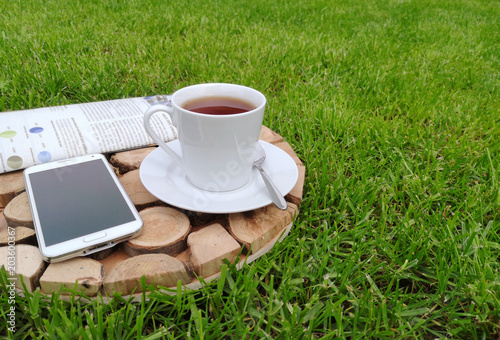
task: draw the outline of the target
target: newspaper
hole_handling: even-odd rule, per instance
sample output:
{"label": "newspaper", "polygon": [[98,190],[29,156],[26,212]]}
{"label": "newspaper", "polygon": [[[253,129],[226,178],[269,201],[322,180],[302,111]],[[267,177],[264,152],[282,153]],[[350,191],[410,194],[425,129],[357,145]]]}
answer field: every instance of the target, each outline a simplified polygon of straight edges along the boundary
{"label": "newspaper", "polygon": [[[147,97],[123,99],[25,110],[0,113],[0,173],[23,169],[32,165],[94,153],[108,153],[144,147],[154,143],[143,127],[143,114],[152,105],[157,104],[170,105],[170,95],[160,95]],[[160,112],[151,117],[151,124],[160,137],[167,142],[177,138],[177,132],[167,114]]]}

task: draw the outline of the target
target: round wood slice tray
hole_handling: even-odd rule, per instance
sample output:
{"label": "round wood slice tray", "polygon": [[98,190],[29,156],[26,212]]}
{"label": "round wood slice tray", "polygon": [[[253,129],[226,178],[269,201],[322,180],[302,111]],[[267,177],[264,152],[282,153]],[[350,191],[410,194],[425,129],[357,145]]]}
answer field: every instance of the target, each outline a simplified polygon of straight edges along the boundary
{"label": "round wood slice tray", "polygon": [[[294,159],[299,171],[299,178],[294,188],[286,197],[288,209],[283,211],[271,205],[248,212],[227,214],[208,214],[178,209],[158,200],[145,189],[139,178],[139,168],[142,161],[154,148],[146,148],[112,154],[109,159],[119,177],[122,184],[142,216],[144,221],[143,231],[141,235],[115,247],[87,257],[81,257],[57,263],[48,264],[42,260],[37,244],[21,171],[8,173],[0,175],[0,265],[6,269],[9,277],[17,276],[16,285],[19,294],[23,294],[21,276],[28,292],[38,289],[45,295],[61,292],[61,298],[70,299],[71,294],[80,293],[89,298],[99,298],[106,302],[118,293],[124,298],[136,301],[142,299],[142,282],[168,294],[177,294],[179,285],[184,290],[195,290],[201,288],[203,283],[219,279],[223,262],[236,263],[237,269],[257,259],[272,249],[276,242],[281,242],[288,234],[298,213],[298,209],[302,196],[305,174],[305,167],[289,145],[283,138],[263,125],[260,139],[275,145],[285,151]],[[14,273],[9,270],[8,259],[13,233],[15,237],[16,264]]]}

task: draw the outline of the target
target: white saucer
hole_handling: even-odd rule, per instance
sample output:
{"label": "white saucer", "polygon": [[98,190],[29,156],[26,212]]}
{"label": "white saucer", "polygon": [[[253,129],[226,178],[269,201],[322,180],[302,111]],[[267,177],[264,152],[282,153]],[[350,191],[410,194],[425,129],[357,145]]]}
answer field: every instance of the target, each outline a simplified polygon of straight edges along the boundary
{"label": "white saucer", "polygon": [[[148,191],[160,200],[177,207],[188,210],[207,213],[232,213],[253,210],[271,204],[272,199],[257,169],[253,167],[250,181],[241,188],[226,192],[211,192],[200,189],[191,184],[186,178],[179,167],[174,162],[163,149],[157,148],[146,157],[140,167],[140,179]],[[298,177],[298,168],[294,161],[286,152],[275,146],[263,141],[259,141],[266,153],[266,159],[262,166],[282,194],[286,196],[296,184]],[[180,144],[178,139],[167,143],[180,156]]]}

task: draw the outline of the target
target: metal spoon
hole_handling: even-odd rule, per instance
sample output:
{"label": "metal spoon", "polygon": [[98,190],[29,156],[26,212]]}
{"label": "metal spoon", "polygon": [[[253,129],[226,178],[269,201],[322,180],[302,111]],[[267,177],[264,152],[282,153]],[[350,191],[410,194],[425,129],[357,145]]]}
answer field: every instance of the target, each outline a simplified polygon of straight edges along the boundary
{"label": "metal spoon", "polygon": [[255,145],[255,154],[254,159],[253,166],[257,168],[260,172],[273,201],[273,202],[279,209],[283,210],[287,210],[287,204],[283,196],[272,182],[270,178],[260,165],[265,161],[266,157],[265,151],[258,141]]}

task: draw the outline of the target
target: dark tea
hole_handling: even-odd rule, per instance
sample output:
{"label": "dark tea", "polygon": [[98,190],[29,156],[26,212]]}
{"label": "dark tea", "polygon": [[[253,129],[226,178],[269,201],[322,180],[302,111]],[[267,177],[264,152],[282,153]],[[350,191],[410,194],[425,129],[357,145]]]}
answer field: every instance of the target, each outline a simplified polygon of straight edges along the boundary
{"label": "dark tea", "polygon": [[237,98],[225,97],[218,97],[207,97],[199,98],[189,101],[183,105],[183,108],[190,111],[204,114],[215,115],[230,115],[242,113],[250,111],[255,109],[256,107],[250,103],[243,100]]}

